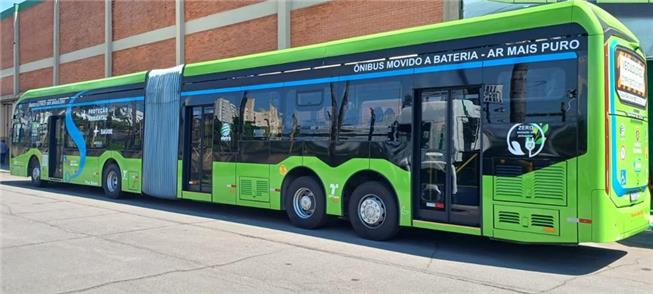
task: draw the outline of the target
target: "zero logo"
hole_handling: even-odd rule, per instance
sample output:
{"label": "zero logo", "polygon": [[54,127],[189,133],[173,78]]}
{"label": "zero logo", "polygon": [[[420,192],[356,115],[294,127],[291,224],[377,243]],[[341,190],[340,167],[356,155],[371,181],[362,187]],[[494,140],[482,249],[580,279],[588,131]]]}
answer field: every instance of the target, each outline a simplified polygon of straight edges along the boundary
{"label": "zero logo", "polygon": [[546,139],[546,134],[548,130],[548,124],[544,124],[542,125],[534,123],[520,123],[512,126],[509,130],[506,137],[506,142],[510,153],[517,156],[522,156],[527,155],[531,158],[539,154],[543,150]]}

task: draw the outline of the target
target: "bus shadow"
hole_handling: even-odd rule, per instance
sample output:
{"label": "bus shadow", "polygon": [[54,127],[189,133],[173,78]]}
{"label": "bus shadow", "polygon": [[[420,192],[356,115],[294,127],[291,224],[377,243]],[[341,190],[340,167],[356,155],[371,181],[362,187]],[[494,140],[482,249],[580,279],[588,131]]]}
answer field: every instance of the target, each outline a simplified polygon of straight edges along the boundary
{"label": "bus shadow", "polygon": [[646,249],[653,249],[653,232],[652,230],[648,230],[639,234],[618,242],[619,243],[625,246],[632,247],[634,247]]}
{"label": "bus shadow", "polygon": [[[28,181],[0,181],[2,185],[21,187],[140,207],[260,227],[337,241],[439,260],[477,264],[536,272],[576,276],[589,274],[602,269],[626,255],[627,251],[586,246],[517,244],[474,236],[412,228],[405,228],[393,241],[381,242],[366,240],[356,236],[346,220],[333,218],[326,227],[318,230],[307,230],[294,227],[289,222],[284,212],[209,203],[180,200],[166,200],[148,197],[129,196],[125,198],[116,200],[105,198],[99,188],[62,184],[51,184],[45,188],[33,188]],[[651,239],[651,232],[646,232],[646,236],[642,234],[620,242],[624,245],[651,248],[650,243],[642,240]]]}

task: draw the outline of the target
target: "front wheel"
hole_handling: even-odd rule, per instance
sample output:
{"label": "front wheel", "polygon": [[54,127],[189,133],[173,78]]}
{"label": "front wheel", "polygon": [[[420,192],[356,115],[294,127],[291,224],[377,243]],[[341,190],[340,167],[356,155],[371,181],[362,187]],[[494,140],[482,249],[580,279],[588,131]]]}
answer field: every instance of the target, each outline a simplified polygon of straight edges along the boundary
{"label": "front wheel", "polygon": [[290,221],[296,226],[309,229],[314,229],[323,225],[326,220],[326,214],[325,210],[326,206],[325,196],[323,190],[318,182],[313,177],[307,176],[303,176],[292,181],[285,192],[285,208]]}
{"label": "front wheel", "polygon": [[121,197],[122,193],[121,184],[120,170],[116,164],[110,164],[105,170],[103,176],[103,188],[106,196],[113,199],[117,199]]}
{"label": "front wheel", "polygon": [[44,181],[41,180],[41,168],[38,160],[36,159],[32,159],[29,164],[29,169],[31,182],[33,186],[40,187],[46,186],[45,185]]}
{"label": "front wheel", "polygon": [[395,236],[399,229],[398,222],[398,213],[397,204],[393,193],[386,185],[380,182],[367,182],[356,188],[352,194],[348,209],[350,221],[355,232],[363,238],[374,240],[386,240]]}

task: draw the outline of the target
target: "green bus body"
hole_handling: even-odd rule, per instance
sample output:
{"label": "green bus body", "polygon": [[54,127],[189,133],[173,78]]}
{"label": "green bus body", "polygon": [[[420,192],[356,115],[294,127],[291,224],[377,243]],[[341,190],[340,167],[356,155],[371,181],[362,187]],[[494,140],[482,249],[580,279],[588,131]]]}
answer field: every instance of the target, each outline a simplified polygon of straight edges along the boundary
{"label": "green bus body", "polygon": [[[182,75],[179,150],[177,157],[177,198],[288,211],[289,186],[300,177],[313,177],[321,185],[325,214],[353,218],[348,209],[353,192],[370,180],[388,186],[396,200],[397,225],[462,233],[527,243],[610,242],[626,238],[649,228],[648,117],[644,92],[630,86],[622,68],[643,61],[636,37],[612,16],[586,1],[569,1],[488,16],[419,27],[289,49],[186,65]],[[109,164],[118,165],[122,191],[141,194],[143,182],[143,138],[147,107],[143,108],[148,72],[27,91],[15,105],[10,174],[30,177],[30,163],[39,162],[40,179],[101,187]],[[83,151],[73,133],[82,133]],[[56,147],[62,160],[52,161],[53,154]],[[49,161],[59,163],[61,170],[47,166]],[[56,120],[43,113],[60,113]],[[445,53],[432,54],[434,46]]]}

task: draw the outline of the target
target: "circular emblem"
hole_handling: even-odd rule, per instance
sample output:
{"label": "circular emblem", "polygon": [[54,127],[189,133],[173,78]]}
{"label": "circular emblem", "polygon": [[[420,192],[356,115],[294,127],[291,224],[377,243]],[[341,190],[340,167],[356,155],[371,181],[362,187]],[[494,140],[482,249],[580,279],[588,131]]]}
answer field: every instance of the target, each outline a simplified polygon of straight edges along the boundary
{"label": "circular emblem", "polygon": [[506,137],[506,142],[510,153],[517,156],[524,156],[526,155],[530,158],[536,156],[543,150],[546,139],[546,133],[548,130],[548,125],[541,125],[534,123],[520,123],[514,125],[510,128]]}

